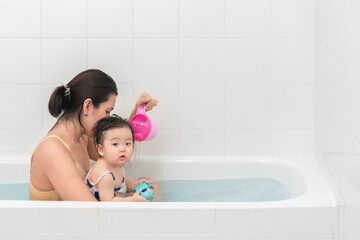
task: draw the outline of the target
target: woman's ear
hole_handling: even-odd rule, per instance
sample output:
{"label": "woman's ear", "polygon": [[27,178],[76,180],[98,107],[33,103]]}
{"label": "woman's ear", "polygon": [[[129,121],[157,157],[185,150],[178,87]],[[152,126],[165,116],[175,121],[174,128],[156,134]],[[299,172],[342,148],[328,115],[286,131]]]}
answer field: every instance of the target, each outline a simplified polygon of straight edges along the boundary
{"label": "woman's ear", "polygon": [[83,106],[83,111],[85,116],[87,116],[89,111],[90,111],[93,106],[92,99],[88,98],[84,101]]}
{"label": "woman's ear", "polygon": [[101,144],[97,144],[96,147],[97,151],[101,158],[102,157],[104,156],[104,150],[102,145]]}

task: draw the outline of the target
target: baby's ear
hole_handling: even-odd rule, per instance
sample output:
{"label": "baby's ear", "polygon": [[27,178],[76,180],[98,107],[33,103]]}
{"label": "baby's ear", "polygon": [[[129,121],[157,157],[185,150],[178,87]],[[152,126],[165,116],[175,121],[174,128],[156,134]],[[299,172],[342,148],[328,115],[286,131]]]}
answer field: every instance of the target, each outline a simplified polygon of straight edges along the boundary
{"label": "baby's ear", "polygon": [[103,147],[101,144],[97,144],[96,147],[99,155],[102,157],[104,156],[104,152]]}

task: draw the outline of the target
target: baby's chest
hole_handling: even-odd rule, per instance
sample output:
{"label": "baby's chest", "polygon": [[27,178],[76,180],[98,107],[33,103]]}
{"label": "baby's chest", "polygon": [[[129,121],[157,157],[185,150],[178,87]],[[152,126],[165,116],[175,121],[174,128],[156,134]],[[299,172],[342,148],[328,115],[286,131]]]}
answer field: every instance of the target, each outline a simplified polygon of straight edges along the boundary
{"label": "baby's chest", "polygon": [[115,177],[116,184],[115,185],[116,188],[121,186],[124,181],[124,176],[123,172],[121,168],[119,168],[115,170],[114,169],[113,173]]}

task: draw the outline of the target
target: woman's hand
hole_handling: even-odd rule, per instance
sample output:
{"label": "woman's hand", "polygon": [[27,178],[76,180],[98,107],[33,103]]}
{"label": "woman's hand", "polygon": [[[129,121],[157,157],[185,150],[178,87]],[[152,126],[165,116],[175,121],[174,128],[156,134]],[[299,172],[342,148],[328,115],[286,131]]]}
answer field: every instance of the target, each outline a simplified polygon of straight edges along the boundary
{"label": "woman's hand", "polygon": [[132,118],[136,113],[138,107],[146,103],[146,105],[145,110],[148,111],[152,110],[158,104],[158,100],[154,98],[153,98],[147,93],[145,92],[141,94],[141,95],[136,102],[135,106],[130,115],[129,119],[133,119]]}
{"label": "woman's hand", "polygon": [[152,110],[153,107],[157,106],[158,102],[158,100],[154,98],[153,98],[147,93],[145,92],[141,94],[141,95],[138,99],[136,103],[136,109],[140,106],[145,103],[147,104],[145,110],[148,111]]}

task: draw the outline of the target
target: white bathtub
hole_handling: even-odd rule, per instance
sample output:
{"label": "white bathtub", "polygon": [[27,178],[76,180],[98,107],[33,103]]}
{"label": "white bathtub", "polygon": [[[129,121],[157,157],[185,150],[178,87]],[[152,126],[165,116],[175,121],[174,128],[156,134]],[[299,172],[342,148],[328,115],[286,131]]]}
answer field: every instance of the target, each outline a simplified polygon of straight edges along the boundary
{"label": "white bathtub", "polygon": [[[328,240],[333,239],[334,227],[336,220],[336,201],[313,156],[299,156],[297,157],[190,157],[179,159],[160,159],[156,160],[144,159],[137,163],[138,176],[148,176],[157,180],[186,179],[206,179],[256,177],[269,177],[280,181],[292,191],[292,198],[280,201],[260,202],[221,202],[188,203],[173,202],[127,203],[89,202],[58,202],[16,201],[0,200],[0,239],[50,239],[129,239],[220,239],[273,240],[310,239]],[[0,181],[15,179],[28,179],[29,173],[28,156],[0,156]]]}

